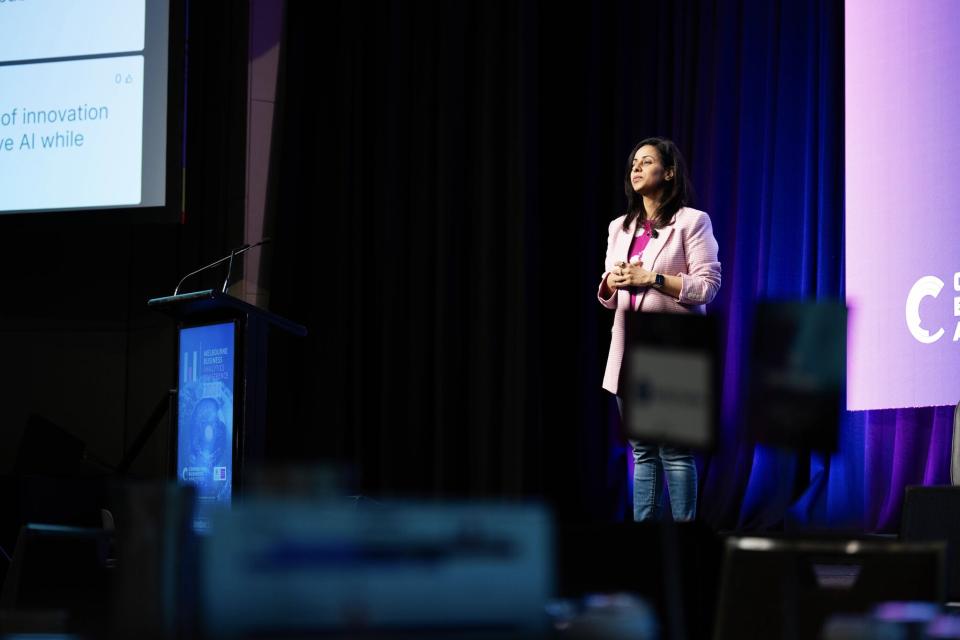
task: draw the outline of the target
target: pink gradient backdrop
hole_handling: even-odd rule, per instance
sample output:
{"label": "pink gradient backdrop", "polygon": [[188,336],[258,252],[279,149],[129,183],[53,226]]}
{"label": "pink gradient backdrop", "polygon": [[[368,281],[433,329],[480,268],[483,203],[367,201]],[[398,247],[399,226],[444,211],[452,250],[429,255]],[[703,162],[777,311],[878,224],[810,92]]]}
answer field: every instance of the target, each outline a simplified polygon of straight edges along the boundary
{"label": "pink gradient backdrop", "polygon": [[[845,22],[846,297],[851,311],[848,348],[848,410],[859,410],[956,404],[960,398],[960,342],[953,341],[958,319],[954,314],[954,273],[960,271],[960,0],[847,0]],[[921,326],[932,333],[942,326],[945,334],[934,344],[922,344],[907,329],[905,306],[910,287],[922,276],[937,276],[945,285],[937,298],[926,297],[920,307]]]}

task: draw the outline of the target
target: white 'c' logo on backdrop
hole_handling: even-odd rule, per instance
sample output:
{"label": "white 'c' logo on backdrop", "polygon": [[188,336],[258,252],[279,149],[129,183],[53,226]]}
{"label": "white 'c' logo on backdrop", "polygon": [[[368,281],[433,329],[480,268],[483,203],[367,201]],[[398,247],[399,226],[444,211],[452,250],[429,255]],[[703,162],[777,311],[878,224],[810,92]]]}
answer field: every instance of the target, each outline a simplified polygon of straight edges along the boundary
{"label": "white 'c' logo on backdrop", "polygon": [[924,344],[931,344],[937,341],[944,333],[944,329],[940,328],[932,335],[922,327],[919,311],[922,299],[928,296],[936,298],[944,286],[944,281],[934,276],[924,276],[913,285],[907,297],[905,310],[907,327],[915,339]]}

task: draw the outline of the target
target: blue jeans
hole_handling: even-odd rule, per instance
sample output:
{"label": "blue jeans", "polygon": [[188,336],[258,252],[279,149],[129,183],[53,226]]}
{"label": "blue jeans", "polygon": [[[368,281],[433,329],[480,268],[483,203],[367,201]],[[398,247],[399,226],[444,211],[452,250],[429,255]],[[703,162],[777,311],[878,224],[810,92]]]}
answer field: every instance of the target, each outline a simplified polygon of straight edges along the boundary
{"label": "blue jeans", "polygon": [[[630,439],[634,462],[634,482],[633,499],[634,521],[641,521],[659,519],[661,511],[662,479],[665,470],[673,520],[678,522],[695,520],[696,511],[697,491],[697,473],[693,453],[684,449],[662,445],[643,443]],[[621,421],[623,416],[622,399],[616,395]]]}

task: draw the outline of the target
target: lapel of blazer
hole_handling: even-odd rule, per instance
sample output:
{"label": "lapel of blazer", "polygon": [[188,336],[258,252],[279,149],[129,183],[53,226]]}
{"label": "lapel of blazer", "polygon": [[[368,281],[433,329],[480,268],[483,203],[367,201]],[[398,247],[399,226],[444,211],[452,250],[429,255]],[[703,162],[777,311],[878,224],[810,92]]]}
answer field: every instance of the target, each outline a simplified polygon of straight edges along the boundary
{"label": "lapel of blazer", "polygon": [[674,232],[676,221],[671,224],[663,227],[656,238],[651,238],[644,250],[641,258],[643,268],[649,270],[653,271],[658,257]]}
{"label": "lapel of blazer", "polygon": [[[647,270],[653,271],[658,257],[674,232],[676,224],[676,217],[674,217],[674,221],[660,229],[657,237],[650,239],[643,252],[641,257],[642,267]],[[643,289],[637,297],[637,305],[634,310],[638,311],[649,289]]]}
{"label": "lapel of blazer", "polygon": [[[628,231],[624,232],[621,226],[615,242],[617,243],[614,250],[615,260],[620,261],[627,262],[629,258],[629,252],[637,224],[635,219],[631,224]],[[617,291],[618,308],[625,309],[629,308],[629,292],[623,289]]]}
{"label": "lapel of blazer", "polygon": [[635,232],[636,232],[637,223],[635,219],[631,224],[628,232],[623,232],[622,227],[618,239],[619,244],[616,249],[617,260],[627,262],[629,258],[629,252]]}

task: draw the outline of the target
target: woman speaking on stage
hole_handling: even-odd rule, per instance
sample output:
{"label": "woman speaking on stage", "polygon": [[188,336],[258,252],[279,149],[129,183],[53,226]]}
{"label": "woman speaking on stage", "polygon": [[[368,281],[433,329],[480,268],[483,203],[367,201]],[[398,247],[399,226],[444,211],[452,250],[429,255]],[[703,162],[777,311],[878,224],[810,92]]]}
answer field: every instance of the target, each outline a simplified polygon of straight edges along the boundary
{"label": "woman speaking on stage", "polygon": [[[632,312],[705,313],[705,305],[712,301],[720,288],[721,272],[717,245],[708,213],[688,207],[692,192],[683,158],[673,141],[661,138],[648,138],[637,144],[628,156],[624,182],[627,204],[626,213],[610,222],[604,270],[597,297],[603,306],[615,310],[608,357],[602,387],[616,396],[622,420],[622,399],[618,393],[620,371],[625,345],[626,314]],[[692,451],[680,448],[630,440],[634,461],[633,511],[635,521],[656,519],[660,516],[661,476],[666,472],[672,517],[676,521],[690,521],[696,517],[697,473]]]}

